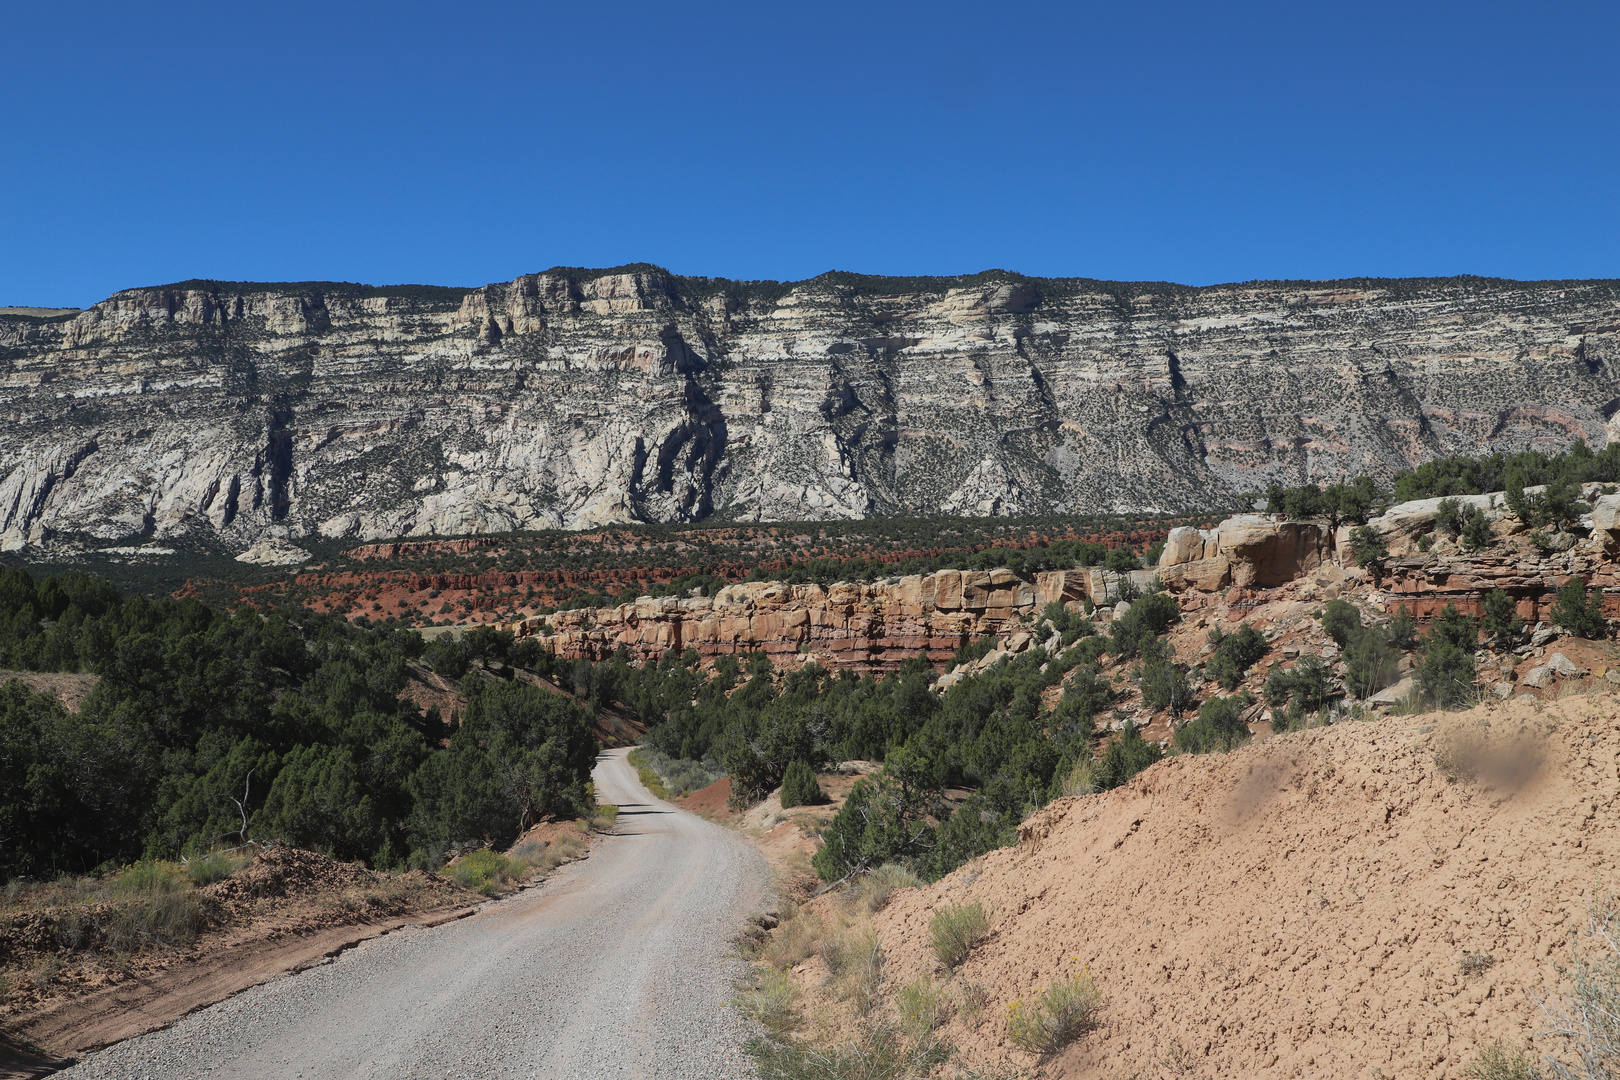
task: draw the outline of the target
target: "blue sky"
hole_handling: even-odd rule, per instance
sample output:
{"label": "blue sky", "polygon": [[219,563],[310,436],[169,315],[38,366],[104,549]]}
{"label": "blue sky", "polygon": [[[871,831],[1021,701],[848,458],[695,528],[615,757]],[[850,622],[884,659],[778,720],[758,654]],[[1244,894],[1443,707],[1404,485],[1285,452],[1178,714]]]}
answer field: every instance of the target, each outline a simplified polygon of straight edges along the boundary
{"label": "blue sky", "polygon": [[179,1],[161,5],[75,3],[11,5],[0,99],[0,304],[87,305],[120,288],[194,278],[480,284],[559,264],[600,266],[648,260],[685,274],[798,280],[831,269],[890,274],[949,274],[999,267],[1031,274],[1209,283],[1252,279],[1477,274],[1524,278],[1620,277],[1620,3],[984,3],[204,4]]}

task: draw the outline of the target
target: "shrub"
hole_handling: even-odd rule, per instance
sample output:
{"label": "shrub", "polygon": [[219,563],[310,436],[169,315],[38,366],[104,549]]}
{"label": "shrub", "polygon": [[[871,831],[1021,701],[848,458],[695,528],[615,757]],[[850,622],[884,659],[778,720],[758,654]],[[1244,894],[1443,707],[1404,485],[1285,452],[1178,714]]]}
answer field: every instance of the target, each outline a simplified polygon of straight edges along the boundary
{"label": "shrub", "polygon": [[1389,556],[1387,545],[1380,531],[1375,526],[1361,525],[1352,530],[1350,537],[1350,545],[1358,566],[1376,569],[1382,566]]}
{"label": "shrub", "polygon": [[1589,601],[1585,582],[1577,576],[1573,576],[1559,591],[1551,613],[1553,622],[1571,633],[1584,638],[1599,638],[1605,634],[1606,622],[1603,615],[1601,591],[1595,591]]}
{"label": "shrub", "polygon": [[801,759],[796,759],[787,768],[780,791],[780,803],[784,809],[798,806],[823,804],[829,801],[820,787],[815,774],[808,764]]}
{"label": "shrub", "polygon": [[929,1075],[931,1070],[944,1062],[948,1052],[936,1040],[926,1039],[919,1043],[908,1043],[898,1025],[884,1021],[859,1023],[851,1041],[835,1047],[819,1047],[780,1040],[758,1039],[749,1044],[748,1051],[755,1059],[762,1080],[898,1080],[904,1077]]}
{"label": "shrub", "polygon": [[1127,657],[1139,655],[1144,644],[1162,634],[1180,618],[1180,608],[1175,599],[1166,593],[1154,593],[1135,601],[1124,616],[1116,620],[1110,627],[1111,648],[1119,655]]}
{"label": "shrub", "polygon": [[1454,603],[1449,602],[1432,623],[1427,637],[1427,641],[1445,641],[1454,645],[1459,649],[1470,653],[1475,649],[1478,639],[1479,621],[1457,609]]}
{"label": "shrub", "polygon": [[1460,501],[1455,498],[1446,498],[1439,501],[1436,510],[1436,527],[1455,539],[1463,528],[1463,521]]}
{"label": "shrub", "polygon": [[1318,616],[1323,630],[1342,650],[1364,630],[1359,610],[1352,604],[1342,599],[1334,599],[1329,602]]}
{"label": "shrub", "polygon": [[1126,722],[1119,738],[1111,742],[1103,754],[1096,772],[1098,790],[1108,790],[1121,786],[1142,771],[1163,758],[1163,752],[1157,744],[1147,742],[1141,735],[1138,727],[1133,722]]}
{"label": "shrub", "polygon": [[1484,601],[1484,616],[1482,620],[1483,629],[1488,633],[1496,636],[1499,642],[1510,643],[1516,639],[1522,631],[1523,623],[1517,612],[1517,604],[1505,590],[1498,588],[1488,591]]}
{"label": "shrub", "polygon": [[1472,696],[1474,687],[1474,658],[1448,640],[1440,639],[1429,642],[1415,673],[1418,689],[1431,701],[1441,706],[1450,706],[1463,703]]}
{"label": "shrub", "polygon": [[942,990],[924,978],[902,985],[896,995],[896,1004],[905,1033],[914,1041],[921,1041],[929,1037],[943,1020]]}
{"label": "shrub", "polygon": [[1143,568],[1140,560],[1130,548],[1121,546],[1109,549],[1103,561],[1105,569],[1119,573],[1123,573]]}
{"label": "shrub", "polygon": [[163,860],[143,859],[120,870],[113,883],[113,892],[121,894],[153,895],[178,892],[187,886],[188,881],[180,865]]}
{"label": "shrub", "polygon": [[1084,760],[1077,762],[1061,782],[1059,792],[1062,796],[1090,795],[1099,791],[1099,762],[1094,758],[1089,757]]}
{"label": "shrub", "polygon": [[834,881],[870,866],[914,858],[933,848],[934,830],[927,818],[937,800],[926,784],[920,785],[890,771],[904,755],[896,751],[881,773],[857,781],[842,807],[823,833],[824,846],[813,856],[812,864],[823,880]]}
{"label": "shrub", "polygon": [[1510,1049],[1505,1044],[1498,1042],[1482,1047],[1478,1057],[1467,1068],[1464,1075],[1475,1080],[1537,1080],[1540,1076],[1535,1057],[1526,1049]]}
{"label": "shrub", "polygon": [[1410,615],[1402,612],[1394,616],[1384,630],[1386,639],[1393,648],[1404,651],[1414,648],[1417,642],[1416,625]]}
{"label": "shrub", "polygon": [[195,892],[188,890],[184,892],[164,891],[147,894],[131,902],[118,905],[108,915],[102,928],[104,944],[109,951],[116,953],[135,953],[148,941],[175,947],[190,944],[207,923],[207,912]]}
{"label": "shrub", "polygon": [[760,973],[754,985],[740,995],[735,1003],[745,1015],[757,1022],[776,1038],[783,1038],[800,1024],[798,993],[784,970],[767,969]]}
{"label": "shrub", "polygon": [[842,952],[839,965],[846,995],[853,1005],[857,1015],[866,1015],[877,1002],[880,996],[885,960],[878,937],[875,933],[868,930],[852,934],[842,940]]}
{"label": "shrub", "polygon": [[993,808],[984,795],[976,792],[968,797],[958,809],[933,832],[933,849],[917,860],[919,870],[929,880],[936,880],[963,863],[988,851],[1014,843],[1019,817],[1014,814]]}
{"label": "shrub", "polygon": [[1345,650],[1346,686],[1356,697],[1366,698],[1390,685],[1398,674],[1399,654],[1388,642],[1385,635],[1373,628],[1362,632]]}
{"label": "shrub", "polygon": [[1179,716],[1195,701],[1195,694],[1184,669],[1179,665],[1166,661],[1153,661],[1144,665],[1141,676],[1140,684],[1143,701],[1154,709],[1168,709],[1173,716]]}
{"label": "shrub", "polygon": [[883,908],[894,893],[900,889],[919,887],[924,884],[923,879],[911,869],[901,864],[885,863],[861,877],[856,889],[857,900],[868,913],[875,913]]}
{"label": "shrub", "polygon": [[1085,727],[1089,727],[1090,719],[1112,703],[1114,691],[1112,685],[1095,670],[1088,667],[1079,670],[1071,677],[1065,688],[1059,707],[1060,712],[1067,716],[1086,719]]}
{"label": "shrub", "polygon": [[502,882],[508,880],[512,867],[507,858],[492,850],[485,848],[469,853],[445,870],[446,875],[469,889],[488,895],[494,895]]}
{"label": "shrub", "polygon": [[936,910],[930,921],[930,935],[934,954],[947,968],[953,970],[965,960],[973,947],[988,932],[988,918],[979,902],[974,901],[958,905],[946,905]]}
{"label": "shrub", "polygon": [[199,887],[207,885],[229,876],[236,868],[228,853],[215,851],[190,859],[186,865],[186,873],[192,884]]}
{"label": "shrub", "polygon": [[981,659],[997,647],[998,639],[994,636],[986,636],[958,648],[953,657],[952,664],[953,668]]}
{"label": "shrub", "polygon": [[1466,550],[1473,551],[1488,547],[1494,539],[1487,515],[1476,507],[1470,506],[1465,510],[1460,538],[1461,546]]}
{"label": "shrub", "polygon": [[1011,1041],[1020,1048],[1035,1054],[1055,1053],[1093,1026],[1102,1004],[1101,992],[1089,974],[1084,971],[1056,979],[1033,999],[1016,1001],[1008,1008],[1008,1030]]}
{"label": "shrub", "polygon": [[1202,705],[1195,720],[1178,731],[1175,736],[1176,749],[1184,753],[1223,752],[1232,749],[1250,736],[1247,727],[1240,719],[1243,706],[1240,699],[1231,697],[1211,698]]}
{"label": "shrub", "polygon": [[1262,658],[1268,650],[1264,636],[1244,622],[1237,631],[1214,640],[1216,647],[1206,667],[1207,674],[1227,690],[1235,690],[1252,666]]}
{"label": "shrub", "polygon": [[627,762],[638,770],[638,781],[657,799],[669,799],[671,795],[658,771],[651,764],[652,755],[658,752],[645,747],[636,747],[627,756]]}
{"label": "shrub", "polygon": [[1298,712],[1318,712],[1325,702],[1329,691],[1328,670],[1318,656],[1303,656],[1292,669],[1284,670],[1275,664],[1269,673],[1264,692],[1268,703],[1274,706],[1289,704]]}
{"label": "shrub", "polygon": [[1549,1060],[1555,1080],[1609,1080],[1615,1075],[1614,1064],[1620,1061],[1620,944],[1616,944],[1616,921],[1620,918],[1611,896],[1599,895],[1591,906],[1591,917],[1584,935],[1572,942],[1572,961],[1568,967],[1559,969],[1572,986],[1566,1004],[1542,1006],[1552,1024],[1550,1034],[1563,1041],[1565,1052],[1574,1054],[1576,1061]]}

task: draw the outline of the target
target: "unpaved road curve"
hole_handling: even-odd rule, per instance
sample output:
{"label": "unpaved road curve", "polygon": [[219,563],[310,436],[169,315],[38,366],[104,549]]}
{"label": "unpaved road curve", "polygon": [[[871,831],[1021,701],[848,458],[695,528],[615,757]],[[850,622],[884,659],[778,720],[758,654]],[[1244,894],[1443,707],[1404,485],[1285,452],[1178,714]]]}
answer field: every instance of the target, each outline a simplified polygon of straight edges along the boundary
{"label": "unpaved road curve", "polygon": [[764,903],[769,871],[756,850],[729,831],[651,798],[625,760],[625,749],[603,753],[593,775],[601,798],[621,805],[618,834],[601,839],[588,859],[560,868],[541,886],[487,907],[474,917],[433,929],[409,929],[364,944],[321,967],[259,986],[190,1016],[168,1029],[114,1045],[60,1075],[74,1079],[228,1077],[238,1080],[369,1078],[716,1078],[754,1075],[742,1050],[743,1024],[728,1003],[740,966],[729,945],[746,916]]}

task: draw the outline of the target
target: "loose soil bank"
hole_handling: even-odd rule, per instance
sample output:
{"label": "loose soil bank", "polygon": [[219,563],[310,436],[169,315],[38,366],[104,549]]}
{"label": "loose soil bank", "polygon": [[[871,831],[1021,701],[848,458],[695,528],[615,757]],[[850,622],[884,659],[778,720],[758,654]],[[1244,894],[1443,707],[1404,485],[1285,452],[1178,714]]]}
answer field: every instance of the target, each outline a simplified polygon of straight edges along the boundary
{"label": "loose soil bank", "polygon": [[[928,923],[937,906],[976,900],[992,913],[990,933],[949,981],[954,989],[977,983],[989,991],[989,1005],[973,1023],[956,1013],[944,1031],[970,1062],[1012,1058],[1051,1077],[1461,1077],[1483,1043],[1525,1044],[1547,1025],[1536,998],[1563,992],[1554,963],[1568,959],[1571,930],[1585,924],[1594,894],[1619,885],[1620,701],[1608,693],[1544,703],[1518,701],[1479,707],[1468,713],[1377,720],[1264,739],[1227,755],[1171,758],[1114,792],[1059,800],[1026,822],[1017,847],[991,852],[929,887],[901,892],[876,918],[892,986],[917,978],[946,979],[930,951]],[[1055,1057],[1039,1063],[1006,1041],[1005,1005],[1087,965],[1107,998],[1103,1026]],[[1504,769],[1531,760],[1521,735],[1543,762],[1531,778],[1447,781],[1434,756],[1456,724],[1512,745]],[[1493,957],[1489,970],[1468,976],[1459,965],[1464,952]],[[823,973],[812,959],[795,976],[813,995]]]}

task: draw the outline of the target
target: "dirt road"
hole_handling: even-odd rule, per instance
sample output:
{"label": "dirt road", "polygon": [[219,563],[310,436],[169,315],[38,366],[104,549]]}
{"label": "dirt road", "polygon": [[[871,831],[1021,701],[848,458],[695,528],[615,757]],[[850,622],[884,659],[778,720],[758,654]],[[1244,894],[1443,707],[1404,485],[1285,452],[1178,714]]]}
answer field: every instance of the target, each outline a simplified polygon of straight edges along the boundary
{"label": "dirt road", "polygon": [[362,945],[318,968],[254,988],[161,1031],[109,1047],[61,1075],[76,1079],[227,1076],[244,1080],[308,1078],[709,1078],[753,1075],[742,1049],[743,1025],[727,1002],[742,965],[730,956],[730,941],[747,915],[764,904],[769,872],[756,850],[734,834],[650,797],[619,749],[600,757],[594,775],[600,797],[621,807],[617,834],[600,840],[588,859],[560,868],[543,886],[489,906],[477,915],[439,928],[406,930]]}

